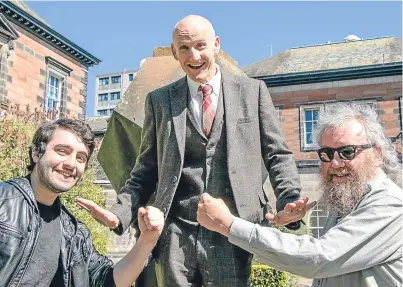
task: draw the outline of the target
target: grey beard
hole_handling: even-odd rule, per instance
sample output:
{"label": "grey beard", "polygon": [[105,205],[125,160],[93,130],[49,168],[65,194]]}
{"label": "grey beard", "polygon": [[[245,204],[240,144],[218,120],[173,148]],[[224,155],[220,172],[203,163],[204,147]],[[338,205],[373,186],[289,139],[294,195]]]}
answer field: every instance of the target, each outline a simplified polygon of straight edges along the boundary
{"label": "grey beard", "polygon": [[330,215],[340,217],[344,217],[352,212],[353,209],[356,205],[368,191],[368,187],[367,183],[369,180],[355,176],[350,175],[350,179],[344,183],[337,183],[329,182],[321,176],[320,183],[323,188],[323,192],[322,196],[319,201],[319,202]]}
{"label": "grey beard", "polygon": [[322,168],[320,174],[320,185],[323,190],[322,196],[319,201],[320,204],[324,206],[325,211],[328,211],[331,216],[344,217],[352,212],[353,209],[362,198],[369,190],[368,183],[376,173],[377,166],[376,163],[376,158],[372,156],[369,156],[362,165],[352,170],[348,170],[350,174],[347,181],[342,183],[336,183],[332,182],[328,175],[324,175]]}

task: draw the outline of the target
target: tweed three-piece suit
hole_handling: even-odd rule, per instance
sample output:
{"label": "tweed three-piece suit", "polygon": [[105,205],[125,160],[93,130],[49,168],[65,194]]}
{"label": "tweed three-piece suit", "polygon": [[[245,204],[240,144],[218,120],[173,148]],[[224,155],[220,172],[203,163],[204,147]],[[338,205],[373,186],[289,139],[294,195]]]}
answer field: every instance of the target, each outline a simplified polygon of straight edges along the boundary
{"label": "tweed three-piece suit", "polygon": [[277,115],[267,88],[263,82],[222,71],[220,92],[215,116],[210,136],[206,137],[195,119],[189,104],[190,95],[186,77],[150,93],[146,100],[142,139],[139,156],[127,182],[118,195],[118,202],[110,210],[119,217],[121,224],[117,232],[121,233],[136,219],[138,208],[152,201],[152,205],[162,210],[166,217],[166,223],[155,253],[158,285],[166,287],[175,286],[249,286],[251,254],[229,243],[227,239],[219,234],[207,230],[199,225],[196,220],[197,204],[201,194],[205,192],[223,199],[233,214],[254,223],[261,223],[268,203],[262,187],[263,178],[262,161],[269,173],[269,177],[277,198],[276,206],[277,210],[282,210],[286,204],[299,199],[300,186],[298,174],[292,154],[284,140]]}

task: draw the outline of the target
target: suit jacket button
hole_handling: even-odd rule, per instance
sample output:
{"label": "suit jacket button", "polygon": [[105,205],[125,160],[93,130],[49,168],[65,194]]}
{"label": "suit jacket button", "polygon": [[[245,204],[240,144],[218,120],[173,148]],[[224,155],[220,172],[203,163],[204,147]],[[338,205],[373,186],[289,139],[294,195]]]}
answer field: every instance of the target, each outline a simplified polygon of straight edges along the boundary
{"label": "suit jacket button", "polygon": [[176,183],[178,179],[177,176],[174,176],[173,178],[173,182]]}

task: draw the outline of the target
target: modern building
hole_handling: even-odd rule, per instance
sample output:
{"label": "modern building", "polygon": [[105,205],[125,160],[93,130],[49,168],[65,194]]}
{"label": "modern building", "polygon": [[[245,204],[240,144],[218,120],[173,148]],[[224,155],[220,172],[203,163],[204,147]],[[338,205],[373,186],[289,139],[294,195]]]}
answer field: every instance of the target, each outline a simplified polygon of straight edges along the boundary
{"label": "modern building", "polygon": [[25,112],[34,111],[52,115],[52,118],[66,117],[71,118],[84,118],[86,113],[86,102],[88,69],[92,66],[99,64],[100,60],[56,31],[22,1],[0,1],[0,110]]}
{"label": "modern building", "polygon": [[124,70],[123,72],[112,73],[97,75],[96,78],[96,84],[95,91],[96,95],[95,100],[95,116],[107,116],[111,115],[117,103],[121,98],[130,84],[133,80],[138,70],[132,70],[128,71]]}

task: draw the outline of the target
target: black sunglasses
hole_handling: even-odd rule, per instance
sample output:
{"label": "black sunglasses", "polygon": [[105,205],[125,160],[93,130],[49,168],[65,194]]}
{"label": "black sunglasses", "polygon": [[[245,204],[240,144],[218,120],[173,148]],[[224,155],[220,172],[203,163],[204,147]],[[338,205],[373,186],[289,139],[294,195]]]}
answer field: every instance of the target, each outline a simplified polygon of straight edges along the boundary
{"label": "black sunglasses", "polygon": [[326,147],[318,149],[317,152],[321,161],[324,162],[330,162],[332,161],[334,157],[334,153],[336,152],[338,153],[340,158],[344,160],[353,160],[356,155],[356,148],[360,148],[364,149],[373,147],[373,145],[371,144],[366,144],[362,145],[348,145],[335,148]]}

